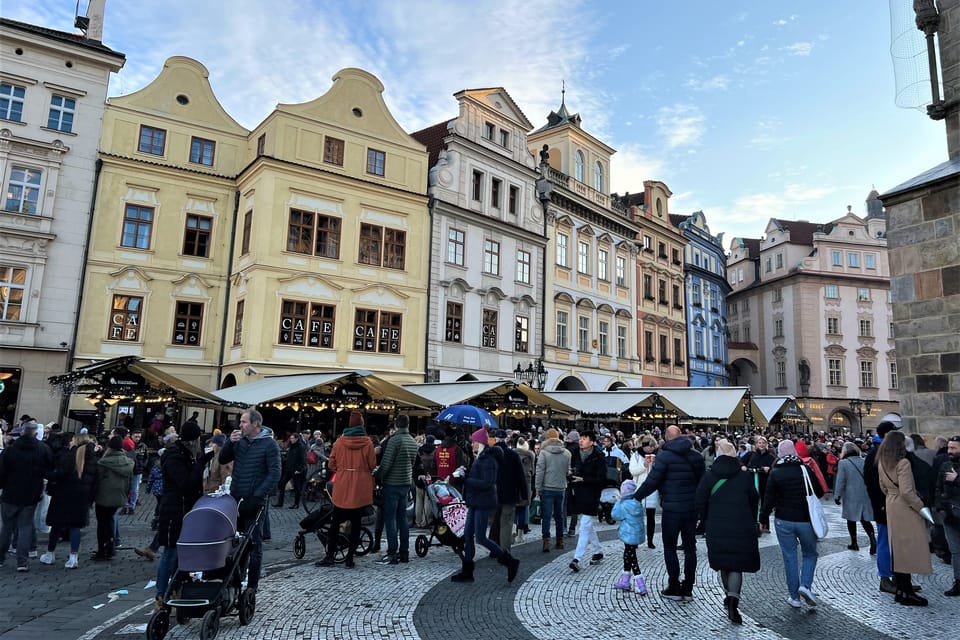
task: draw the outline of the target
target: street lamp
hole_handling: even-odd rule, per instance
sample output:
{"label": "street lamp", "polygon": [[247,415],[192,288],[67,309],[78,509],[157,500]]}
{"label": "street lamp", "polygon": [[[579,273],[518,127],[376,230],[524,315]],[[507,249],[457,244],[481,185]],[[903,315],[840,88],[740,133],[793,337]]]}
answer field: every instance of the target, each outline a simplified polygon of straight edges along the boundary
{"label": "street lamp", "polygon": [[752,396],[750,388],[748,387],[743,397],[742,403],[744,411],[744,423],[745,431],[752,431],[754,427],[754,421],[752,413]]}
{"label": "street lamp", "polygon": [[528,368],[524,369],[519,362],[514,372],[515,381],[518,383],[524,383],[534,388],[540,392],[545,388],[548,375],[547,371],[544,367],[541,358],[529,363]]}
{"label": "street lamp", "polygon": [[865,413],[868,415],[871,411],[872,407],[872,401],[869,400],[863,401],[859,399],[854,399],[849,401],[849,406],[852,412],[857,413],[859,424],[859,431],[861,438],[863,434],[863,424],[862,419]]}

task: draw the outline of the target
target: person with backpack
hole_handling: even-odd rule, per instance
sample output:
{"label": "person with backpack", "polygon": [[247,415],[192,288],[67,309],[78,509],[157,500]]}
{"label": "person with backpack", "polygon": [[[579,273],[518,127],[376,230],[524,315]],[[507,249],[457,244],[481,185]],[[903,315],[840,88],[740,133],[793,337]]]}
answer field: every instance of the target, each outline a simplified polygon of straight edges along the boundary
{"label": "person with backpack", "polygon": [[436,450],[436,438],[432,435],[426,435],[424,444],[419,447],[414,469],[414,477],[416,490],[415,507],[415,528],[426,528],[430,527],[431,510],[426,490],[427,486],[437,478]]}

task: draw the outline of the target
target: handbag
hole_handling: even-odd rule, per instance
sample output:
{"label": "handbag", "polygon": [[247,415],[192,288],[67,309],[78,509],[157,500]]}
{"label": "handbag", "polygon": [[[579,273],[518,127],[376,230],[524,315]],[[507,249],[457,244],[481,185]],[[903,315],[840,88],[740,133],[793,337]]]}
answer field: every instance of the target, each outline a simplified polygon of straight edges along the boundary
{"label": "handbag", "polygon": [[818,540],[824,539],[828,535],[829,529],[828,523],[819,499],[814,492],[812,483],[805,465],[800,465],[804,480],[806,499],[811,524]]}

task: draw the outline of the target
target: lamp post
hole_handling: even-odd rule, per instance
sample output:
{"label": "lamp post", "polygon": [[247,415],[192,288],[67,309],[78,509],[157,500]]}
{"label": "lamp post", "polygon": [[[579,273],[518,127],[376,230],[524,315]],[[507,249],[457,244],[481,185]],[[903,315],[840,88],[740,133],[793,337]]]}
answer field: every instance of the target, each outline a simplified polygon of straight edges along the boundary
{"label": "lamp post", "polygon": [[852,412],[856,413],[858,417],[859,427],[859,433],[862,438],[863,432],[863,424],[862,419],[865,413],[868,415],[871,411],[872,407],[872,401],[867,400],[863,401],[859,399],[854,399],[849,401],[849,406]]}
{"label": "lamp post", "polygon": [[754,421],[752,413],[752,394],[750,388],[748,387],[742,401],[744,412],[744,424],[745,430],[752,431],[754,426]]}
{"label": "lamp post", "polygon": [[545,388],[548,375],[547,371],[544,367],[541,358],[531,362],[525,370],[519,362],[514,372],[514,376],[517,383],[524,383],[534,388],[540,392]]}

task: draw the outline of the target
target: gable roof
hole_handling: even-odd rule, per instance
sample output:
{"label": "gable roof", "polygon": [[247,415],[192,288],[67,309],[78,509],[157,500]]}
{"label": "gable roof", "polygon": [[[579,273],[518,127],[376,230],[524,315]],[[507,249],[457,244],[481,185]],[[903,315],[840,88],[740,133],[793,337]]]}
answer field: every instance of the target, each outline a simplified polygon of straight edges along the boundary
{"label": "gable roof", "polygon": [[449,127],[450,119],[409,134],[427,148],[428,156],[428,167],[433,167],[438,160],[439,152],[445,148],[444,138],[450,135]]}
{"label": "gable roof", "polygon": [[760,253],[761,241],[760,239],[738,237],[733,240],[739,244],[739,245],[747,250],[747,258],[758,258]]}
{"label": "gable roof", "polygon": [[775,224],[778,228],[788,231],[790,236],[789,242],[793,244],[813,245],[813,234],[818,232],[829,233],[834,227],[833,223],[820,224],[803,221],[790,221],[773,218],[771,222]]}
{"label": "gable roof", "polygon": [[672,214],[668,214],[672,224],[679,229],[681,224],[692,217],[691,215],[686,215],[674,214],[670,213]]}
{"label": "gable roof", "polygon": [[498,94],[505,100],[510,111],[513,111],[513,115],[506,112],[501,105],[493,104],[484,105],[488,108],[496,108],[502,116],[508,116],[528,131],[532,128],[532,124],[504,87],[486,87],[484,88],[464,89],[457,92],[453,96],[459,100],[465,97],[469,97],[480,102],[484,102],[479,98],[487,98],[493,94]]}
{"label": "gable roof", "polygon": [[0,26],[4,26],[23,31],[29,32],[55,40],[79,46],[100,52],[117,58],[121,60],[125,60],[125,55],[106,46],[102,42],[88,39],[84,35],[60,31],[17,21],[5,18],[0,18]]}

